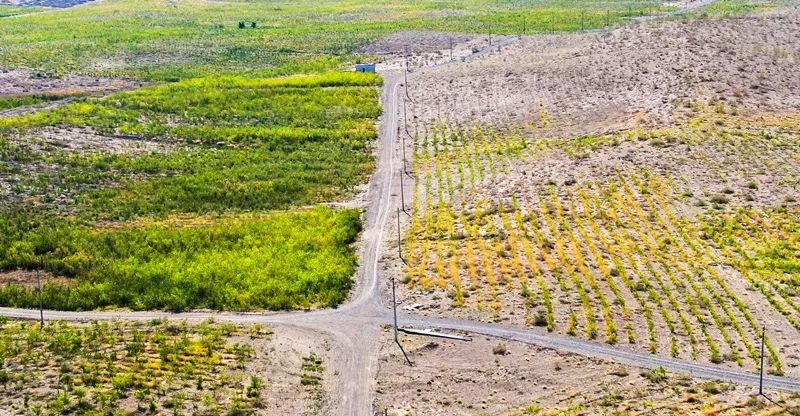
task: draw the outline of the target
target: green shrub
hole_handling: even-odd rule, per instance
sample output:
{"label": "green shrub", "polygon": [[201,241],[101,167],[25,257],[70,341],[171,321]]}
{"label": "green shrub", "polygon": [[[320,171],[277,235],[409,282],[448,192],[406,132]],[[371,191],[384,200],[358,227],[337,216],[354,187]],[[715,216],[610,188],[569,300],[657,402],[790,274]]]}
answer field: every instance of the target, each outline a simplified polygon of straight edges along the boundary
{"label": "green shrub", "polygon": [[[148,309],[181,310],[199,308],[226,309],[288,309],[297,307],[332,306],[344,301],[351,286],[356,263],[350,245],[356,237],[360,226],[359,213],[353,210],[335,211],[327,207],[304,212],[225,218],[206,224],[177,226],[166,223],[116,229],[96,229],[63,221],[43,221],[30,224],[28,229],[8,224],[7,219],[0,219],[0,269],[43,267],[47,271],[75,279],[68,284],[47,282],[43,285],[42,296],[46,309],[87,310],[107,306],[123,306],[139,310]],[[35,292],[19,285],[8,285],[0,288],[0,305],[20,307],[35,307],[39,304]]]}

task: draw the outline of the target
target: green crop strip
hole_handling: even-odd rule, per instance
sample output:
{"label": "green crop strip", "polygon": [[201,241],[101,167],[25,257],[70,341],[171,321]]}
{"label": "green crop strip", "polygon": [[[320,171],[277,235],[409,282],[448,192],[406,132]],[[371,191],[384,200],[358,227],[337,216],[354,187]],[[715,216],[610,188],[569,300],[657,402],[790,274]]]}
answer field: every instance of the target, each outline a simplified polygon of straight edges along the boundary
{"label": "green crop strip", "polygon": [[[207,223],[183,225],[168,222],[109,229],[87,227],[66,222],[50,220],[32,223],[29,218],[6,217],[0,220],[0,268],[39,269],[73,279],[65,283],[45,281],[42,297],[46,308],[69,310],[86,310],[109,306],[124,306],[139,310],[154,309],[180,310],[202,308],[243,310],[248,309],[285,309],[294,307],[331,306],[344,300],[352,283],[351,277],[355,270],[355,257],[349,247],[359,231],[359,213],[352,210],[336,211],[326,208],[318,208],[312,211],[270,214],[263,217],[239,217],[215,219]],[[38,307],[36,292],[20,285],[11,284],[0,289],[0,304],[19,307]]]}
{"label": "green crop strip", "polygon": [[31,95],[7,96],[0,96],[0,110],[5,110],[20,107],[37,105],[70,97],[76,95],[44,94],[35,94]]}

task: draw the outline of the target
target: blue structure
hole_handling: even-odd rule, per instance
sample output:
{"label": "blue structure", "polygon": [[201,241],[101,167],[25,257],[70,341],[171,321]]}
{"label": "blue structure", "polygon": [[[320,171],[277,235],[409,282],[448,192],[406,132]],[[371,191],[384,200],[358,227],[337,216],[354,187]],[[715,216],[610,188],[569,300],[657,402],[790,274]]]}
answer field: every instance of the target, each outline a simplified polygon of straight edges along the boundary
{"label": "blue structure", "polygon": [[355,67],[355,71],[358,72],[364,72],[375,73],[376,71],[376,65],[374,64],[356,64]]}

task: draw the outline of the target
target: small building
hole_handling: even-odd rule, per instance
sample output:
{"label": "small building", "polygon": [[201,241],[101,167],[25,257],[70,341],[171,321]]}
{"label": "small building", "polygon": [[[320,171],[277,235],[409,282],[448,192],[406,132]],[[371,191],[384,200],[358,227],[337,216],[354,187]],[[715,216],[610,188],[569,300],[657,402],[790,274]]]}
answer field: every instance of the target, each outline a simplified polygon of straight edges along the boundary
{"label": "small building", "polygon": [[374,73],[376,72],[376,64],[372,63],[373,64],[356,64],[355,66],[355,70],[356,72],[360,72],[367,73],[365,72]]}

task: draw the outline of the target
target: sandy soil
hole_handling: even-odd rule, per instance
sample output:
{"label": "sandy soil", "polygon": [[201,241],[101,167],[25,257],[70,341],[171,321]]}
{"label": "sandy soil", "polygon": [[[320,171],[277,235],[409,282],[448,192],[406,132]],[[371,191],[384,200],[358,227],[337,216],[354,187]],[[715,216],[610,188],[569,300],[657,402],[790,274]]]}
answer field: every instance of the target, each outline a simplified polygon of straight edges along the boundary
{"label": "sandy soil", "polygon": [[[619,172],[651,172],[674,182],[676,212],[691,219],[711,210],[732,210],[738,207],[772,207],[795,204],[800,197],[796,129],[775,128],[768,115],[785,113],[792,121],[800,108],[800,75],[796,63],[800,55],[798,12],[773,10],[768,14],[734,20],[649,22],[601,33],[530,37],[469,62],[420,70],[409,84],[409,131],[423,133],[438,129],[440,122],[463,129],[480,123],[489,137],[486,149],[474,148],[471,162],[487,175],[473,188],[460,182],[455,160],[465,153],[437,153],[448,162],[431,166],[417,177],[422,206],[436,207],[446,182],[454,181],[455,194],[445,190],[443,200],[457,212],[474,210],[477,201],[487,201],[497,209],[510,206],[513,197],[527,210],[538,207],[552,185],[562,200],[576,189],[614,181]],[[456,252],[455,266],[467,292],[466,308],[454,307],[453,288],[422,290],[418,287],[400,289],[401,308],[429,316],[466,318],[532,327],[530,312],[544,309],[540,301],[531,308],[521,294],[519,284],[501,282],[499,296],[493,300],[490,289],[471,290],[463,246],[460,251],[429,252],[427,270],[432,277],[450,273],[451,259]],[[796,331],[740,273],[724,265],[712,265],[760,322],[767,323],[788,375],[800,375],[800,345]],[[503,138],[510,131],[532,143],[536,139],[563,137],[566,142],[585,135],[624,131],[635,133],[661,127],[660,134],[627,140],[621,132],[614,144],[584,150],[568,146],[572,154],[556,147],[540,153],[530,148],[506,160],[494,134]],[[564,333],[571,312],[581,314],[581,301],[575,289],[559,290],[554,276],[546,277],[553,294],[556,332]],[[657,351],[667,356],[674,347],[681,358],[689,359],[689,344],[685,333],[679,333],[673,347],[665,324],[659,321],[656,325]],[[637,344],[619,343],[621,348],[647,349],[645,318],[637,307],[631,319]],[[492,254],[506,260],[488,259],[498,269],[511,266],[507,239],[486,238]],[[402,279],[407,275],[394,249],[386,251],[387,274]],[[740,345],[728,349],[721,330],[711,328],[708,336],[724,347],[722,354],[742,353]],[[737,139],[739,126],[742,132],[752,128],[772,137],[757,142]],[[583,248],[589,272],[601,282],[604,278],[590,252]],[[671,289],[682,296],[679,303],[692,299],[691,290],[679,284]],[[644,269],[645,263],[632,258],[623,260],[626,268]],[[505,229],[499,216],[489,215],[496,229]],[[666,270],[654,263],[652,272],[666,279]],[[700,342],[700,360],[708,362],[709,352]],[[631,293],[622,290],[627,305],[637,304]],[[493,158],[499,172],[490,173],[488,154]],[[599,291],[609,300],[615,296],[606,286]],[[406,184],[407,202],[414,186],[410,177]],[[693,121],[710,114],[716,116],[704,124]],[[747,322],[731,305],[736,322]],[[445,258],[441,273],[435,264],[440,255]],[[499,315],[491,308],[496,301],[503,306]],[[619,305],[612,303],[609,308],[619,317]],[[722,195],[728,201],[719,205],[712,201]],[[745,328],[746,337],[758,338],[751,329]],[[558,225],[558,234],[575,232]],[[555,241],[550,231],[543,231],[544,238]],[[419,141],[405,149],[411,155]],[[385,243],[396,250],[396,238]],[[744,367],[753,370],[753,362],[745,360]],[[604,261],[609,261],[607,251],[600,249]],[[533,261],[545,268],[543,257]],[[449,170],[444,179],[438,168]],[[737,368],[728,358],[725,365]],[[430,185],[425,175],[434,177]]]}
{"label": "sandy soil", "polygon": [[786,11],[763,16],[729,20],[648,22],[599,33],[530,37],[506,47],[504,52],[458,66],[445,66],[428,72],[410,85],[413,115],[412,126],[430,125],[440,121],[524,126],[539,121],[544,113],[555,120],[547,131],[561,135],[601,132],[638,127],[669,125],[681,121],[686,105],[718,101],[747,109],[766,111],[796,108],[800,105],[800,72],[796,63],[800,57],[800,20],[798,13]]}
{"label": "sandy soil", "polygon": [[[582,406],[587,414],[634,414],[644,410],[649,402],[653,406],[644,414],[659,415],[694,414],[702,408],[731,408],[732,413],[722,412],[718,414],[742,414],[742,408],[751,413],[766,405],[761,401],[749,399],[756,393],[755,389],[719,384],[720,393],[709,393],[713,386],[677,375],[668,375],[668,379],[661,383],[650,381],[640,369],[526,345],[481,337],[474,338],[471,342],[450,341],[420,337],[402,336],[401,341],[415,366],[409,368],[391,337],[391,331],[385,330],[382,344],[376,406],[379,412],[385,409],[387,415],[443,415],[504,414],[536,410],[551,411]],[[797,406],[796,397],[788,402]]]}
{"label": "sandy soil", "polygon": [[[267,342],[257,348],[257,368],[251,370],[265,380],[265,405],[259,414],[304,415],[329,415],[333,407],[327,392],[332,391],[336,376],[327,369],[333,358],[329,355],[330,348],[329,341],[317,332],[293,327],[279,327]],[[323,357],[323,367],[327,368],[320,386],[305,386],[301,384],[301,368],[304,357],[308,357],[312,353]]]}

